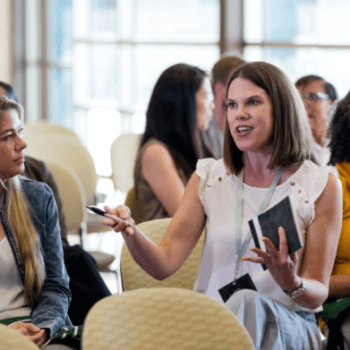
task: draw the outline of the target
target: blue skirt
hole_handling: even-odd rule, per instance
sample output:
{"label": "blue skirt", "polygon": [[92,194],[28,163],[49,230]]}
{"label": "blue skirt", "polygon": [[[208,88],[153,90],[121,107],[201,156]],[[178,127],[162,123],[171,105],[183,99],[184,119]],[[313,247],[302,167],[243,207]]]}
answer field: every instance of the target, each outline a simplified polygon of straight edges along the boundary
{"label": "blue skirt", "polygon": [[235,314],[247,330],[257,350],[317,350],[322,349],[320,333],[313,313],[291,311],[281,304],[266,296],[251,290],[241,290],[232,295],[225,305]]}

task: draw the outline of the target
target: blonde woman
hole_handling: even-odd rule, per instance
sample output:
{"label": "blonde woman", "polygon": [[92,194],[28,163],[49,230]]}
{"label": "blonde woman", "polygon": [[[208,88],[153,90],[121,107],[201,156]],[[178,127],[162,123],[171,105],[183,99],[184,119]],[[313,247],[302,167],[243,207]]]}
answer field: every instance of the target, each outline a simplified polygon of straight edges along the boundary
{"label": "blonde woman", "polygon": [[[67,316],[67,312],[71,296],[69,289],[69,279],[63,261],[62,247],[58,219],[58,214],[52,191],[47,185],[20,177],[24,169],[24,151],[27,146],[21,136],[22,126],[20,120],[24,111],[20,105],[0,95],[0,206],[1,211],[0,232],[0,322],[6,324],[22,333],[40,347],[62,327],[71,325]],[[72,349],[64,345],[47,345],[44,349]]]}
{"label": "blonde woman", "polygon": [[[234,72],[229,81],[226,94],[226,122],[224,158],[220,160],[208,159],[200,160],[188,184],[183,198],[160,245],[155,245],[134,226],[128,228],[125,223],[116,224],[114,220],[105,218],[103,223],[114,227],[115,231],[121,231],[129,250],[137,263],[154,278],[164,279],[176,272],[189,256],[205,226],[206,237],[199,269],[195,285],[196,290],[222,303],[236,315],[247,329],[257,349],[279,350],[284,349],[320,349],[321,341],[314,314],[322,309],[322,305],[328,296],[330,279],[340,233],[342,212],[342,195],[341,186],[331,167],[320,167],[308,160],[312,138],[305,111],[297,91],[286,75],[275,66],[262,62],[254,62],[243,65]],[[297,212],[297,223],[302,234],[303,248],[289,256],[286,232],[282,227],[275,233],[279,235],[279,250],[266,236],[262,240],[261,247],[266,246],[266,251],[255,247],[249,228],[248,221],[288,196],[293,202]],[[130,211],[122,206],[108,212],[131,221]]]}

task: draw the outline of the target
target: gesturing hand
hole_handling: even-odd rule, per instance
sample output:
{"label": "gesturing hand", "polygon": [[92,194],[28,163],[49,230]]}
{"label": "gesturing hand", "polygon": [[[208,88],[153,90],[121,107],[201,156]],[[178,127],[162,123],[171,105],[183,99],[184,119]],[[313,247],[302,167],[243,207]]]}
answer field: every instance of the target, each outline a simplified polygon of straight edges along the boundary
{"label": "gesturing hand", "polygon": [[17,324],[10,325],[10,327],[18,331],[24,335],[38,346],[40,347],[41,346],[45,343],[46,339],[46,333],[44,329],[41,329],[37,327],[30,323],[15,323]]}
{"label": "gesturing hand", "polygon": [[267,252],[254,247],[250,249],[260,257],[242,257],[241,261],[250,261],[256,263],[265,264],[268,268],[272,276],[278,285],[284,290],[291,291],[299,287],[301,283],[301,278],[296,275],[297,262],[298,258],[295,252],[294,254],[288,255],[288,246],[285,230],[280,226],[278,231],[279,237],[279,252],[275,247],[271,241],[267,237],[263,237],[262,239],[266,246]]}
{"label": "gesturing hand", "polygon": [[134,225],[135,224],[134,220],[130,217],[131,213],[130,209],[127,206],[121,205],[112,210],[109,207],[105,206],[104,208],[107,214],[110,214],[118,217],[122,219],[127,221],[133,225],[130,227],[125,223],[123,222],[116,222],[114,219],[110,218],[106,218],[102,220],[102,224],[109,226],[110,226],[117,232],[122,232],[128,235],[133,235],[134,233],[135,226]]}

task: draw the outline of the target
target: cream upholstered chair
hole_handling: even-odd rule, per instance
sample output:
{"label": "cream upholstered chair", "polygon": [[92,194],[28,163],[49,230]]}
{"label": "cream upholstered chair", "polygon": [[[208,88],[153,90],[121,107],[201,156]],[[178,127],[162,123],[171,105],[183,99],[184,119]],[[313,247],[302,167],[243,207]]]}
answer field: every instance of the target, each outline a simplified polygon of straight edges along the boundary
{"label": "cream upholstered chair", "polygon": [[83,185],[88,204],[89,203],[93,203],[95,198],[98,177],[93,159],[86,147],[80,142],[70,136],[53,134],[43,134],[32,140],[28,140],[28,145],[25,153],[36,158],[45,161],[51,160],[58,161],[66,165],[75,172]]}
{"label": "cream upholstered chair", "polygon": [[38,347],[30,340],[22,334],[19,332],[11,328],[11,327],[0,324],[0,350],[39,350],[39,347]]}
{"label": "cream upholstered chair", "polygon": [[[133,259],[126,245],[123,246],[121,256],[121,274],[123,286],[123,290],[129,290],[141,288],[164,287],[175,287],[193,290],[196,277],[201,258],[202,249],[205,235],[203,232],[194,249],[182,267],[172,276],[162,281],[156,280],[144,271]],[[171,218],[164,218],[141,223],[137,227],[156,244],[159,244],[164,235],[171,220]]]}
{"label": "cream upholstered chair", "polygon": [[[86,198],[83,186],[80,180],[73,170],[58,161],[46,161],[47,166],[53,174],[57,183],[60,193],[68,231],[71,232],[77,232],[80,237],[81,243],[83,243],[84,239],[83,235],[86,229],[86,221],[87,215],[86,210]],[[88,251],[95,259],[100,271],[106,271],[111,263],[115,260],[115,256],[110,254],[98,251]]]}
{"label": "cream upholstered chair", "polygon": [[130,291],[105,298],[94,305],[88,314],[84,326],[82,344],[84,350],[151,350],[155,349],[168,350],[246,350],[255,349],[246,330],[234,314],[230,312],[227,308],[209,297],[193,291],[175,288],[150,288]]}
{"label": "cream upholstered chair", "polygon": [[55,134],[69,136],[75,139],[80,142],[81,141],[78,135],[72,130],[62,125],[56,124],[46,121],[36,121],[38,122],[27,123],[24,125],[23,136],[24,139],[30,141],[44,134]]}
{"label": "cream upholstered chair", "polygon": [[122,192],[127,192],[134,186],[134,182],[133,173],[139,145],[142,135],[138,134],[131,133],[129,134],[123,134],[116,138],[113,143],[111,147],[111,156],[112,174],[112,178],[115,188],[120,190]]}
{"label": "cream upholstered chair", "polygon": [[87,215],[85,210],[86,204],[86,198],[83,186],[80,180],[73,170],[68,167],[64,164],[58,161],[47,160],[45,162],[55,179],[59,190],[66,222],[68,233],[77,232],[82,239],[82,234],[85,228]]}

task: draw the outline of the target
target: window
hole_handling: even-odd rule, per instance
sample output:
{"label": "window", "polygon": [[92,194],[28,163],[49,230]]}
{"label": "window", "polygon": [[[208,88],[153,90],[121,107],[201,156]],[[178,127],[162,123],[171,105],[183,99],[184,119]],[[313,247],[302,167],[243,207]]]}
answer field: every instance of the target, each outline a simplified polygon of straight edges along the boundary
{"label": "window", "polygon": [[336,87],[341,98],[349,91],[350,72],[346,69],[350,56],[350,24],[348,20],[348,14],[350,10],[350,3],[346,0],[336,0],[332,1],[320,0],[246,0],[244,4],[244,39],[245,43],[244,54],[245,58],[250,61],[261,60],[275,64],[285,71],[289,75],[293,82],[304,75],[315,74],[322,76]]}
{"label": "window", "polygon": [[99,174],[110,174],[109,149],[114,139],[122,133],[135,132],[142,133],[145,125],[145,113],[152,89],[161,72],[174,63],[184,62],[197,65],[208,71],[219,56],[219,0],[213,0],[132,0],[73,0],[73,112],[74,128],[86,142],[89,149],[94,157]]}
{"label": "window", "polygon": [[[28,112],[28,120],[45,119],[68,126],[77,132],[92,154],[99,174],[108,176],[111,172],[109,151],[113,140],[122,133],[134,132],[143,133],[145,124],[145,112],[154,85],[161,72],[173,64],[182,62],[196,65],[208,71],[219,57],[220,53],[220,0],[31,0],[31,6],[26,7],[26,42],[30,43],[26,55],[26,108]],[[34,95],[33,86],[40,92]]]}

